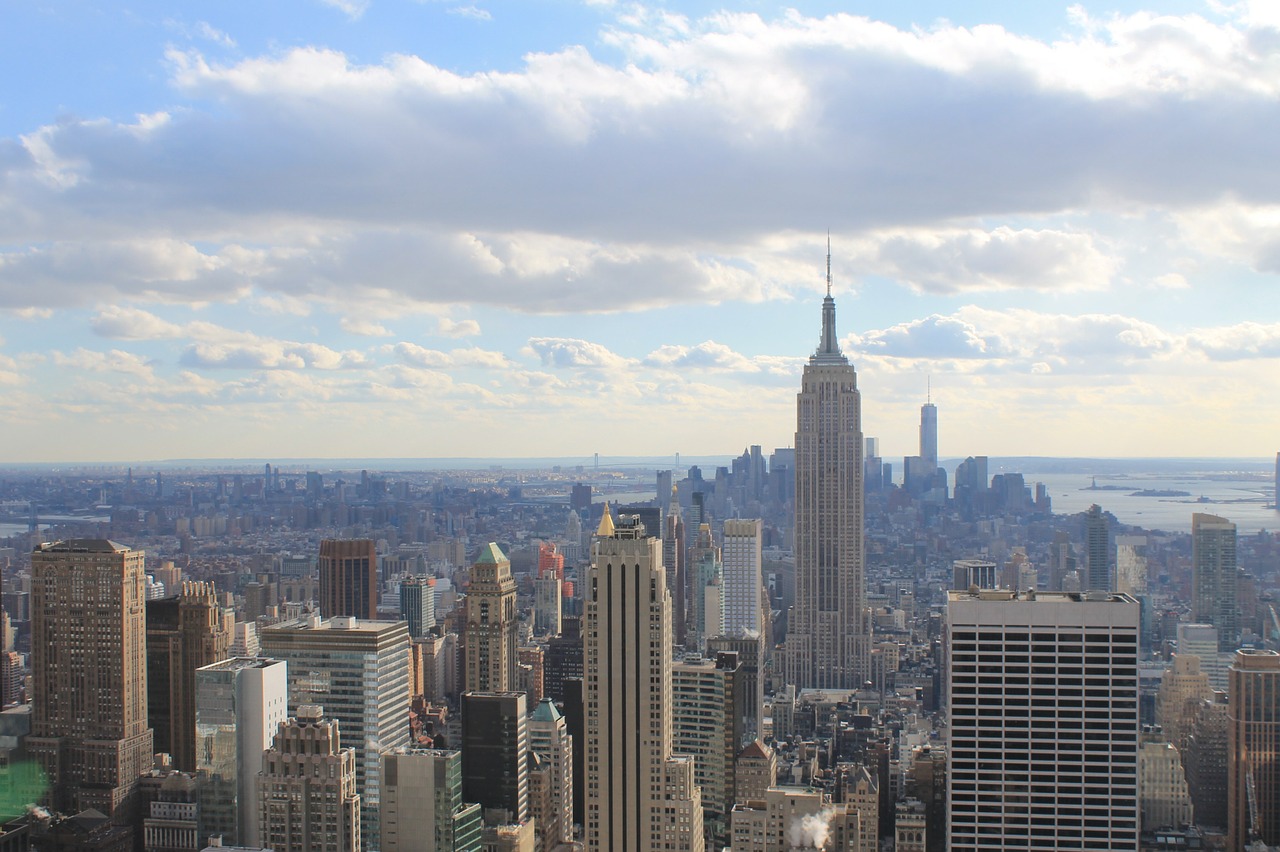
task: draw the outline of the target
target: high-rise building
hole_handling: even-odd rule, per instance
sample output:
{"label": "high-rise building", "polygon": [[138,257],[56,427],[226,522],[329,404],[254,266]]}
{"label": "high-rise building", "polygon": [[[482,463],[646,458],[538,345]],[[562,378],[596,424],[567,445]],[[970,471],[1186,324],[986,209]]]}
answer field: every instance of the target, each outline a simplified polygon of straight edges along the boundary
{"label": "high-rise building", "polygon": [[1228,697],[1225,691],[1215,690],[1209,699],[1202,701],[1197,709],[1185,750],[1182,754],[1197,825],[1213,827],[1225,833],[1228,823],[1228,764],[1229,710]]}
{"label": "high-rise building", "polygon": [[1146,594],[1147,588],[1147,552],[1148,540],[1146,535],[1119,535],[1115,537],[1116,549],[1116,591],[1127,594],[1138,595]]}
{"label": "high-rise building", "polygon": [[1108,524],[1100,506],[1092,504],[1085,514],[1084,524],[1087,590],[1109,591],[1113,589],[1109,556],[1110,550],[1108,540]]}
{"label": "high-rise building", "polygon": [[192,773],[196,768],[196,669],[227,659],[231,642],[232,616],[220,603],[213,584],[204,582],[186,582],[170,597],[147,602],[147,670],[149,723],[154,733],[154,750],[171,754],[173,768]]}
{"label": "high-rise building", "polygon": [[760,675],[764,664],[765,645],[761,635],[753,636],[723,636],[710,638],[707,643],[707,655],[709,659],[718,659],[721,653],[730,652],[737,655],[738,665],[736,677],[741,682],[743,693],[738,712],[742,713],[741,725],[743,742],[749,742],[762,736],[761,726],[764,713],[764,678]]}
{"label": "high-rise building", "polygon": [[326,539],[321,542],[318,563],[320,595],[320,612],[327,618],[347,616],[364,619],[376,619],[379,594],[378,566],[375,542],[367,539],[342,540]]}
{"label": "high-rise building", "polygon": [[484,692],[504,692],[517,689],[517,592],[509,561],[495,543],[489,543],[481,551],[471,570],[471,582],[466,599],[465,656],[465,691]]}
{"label": "high-rise building", "polygon": [[435,577],[407,576],[400,580],[400,606],[401,616],[408,624],[410,636],[415,639],[422,638],[436,625],[435,606]]}
{"label": "high-rise building", "polygon": [[831,293],[830,257],[828,253],[827,294],[823,303],[820,345],[804,367],[801,390],[797,398],[795,530],[795,603],[790,614],[785,649],[785,679],[801,688],[859,688],[870,674],[870,624],[865,610],[863,450],[859,394],[855,370],[839,349],[835,325],[835,305]]}
{"label": "high-rise building", "polygon": [[1145,734],[1139,750],[1138,767],[1143,831],[1152,831],[1162,828],[1179,828],[1193,824],[1193,808],[1180,752],[1173,744],[1155,736],[1148,738]]}
{"label": "high-rise building", "polygon": [[1139,814],[1137,782],[1139,605],[1132,597],[1095,591],[1085,594],[990,591],[948,593],[948,715],[951,725],[948,828],[951,850],[1138,850]]}
{"label": "high-rise building", "polygon": [[673,640],[677,647],[684,647],[687,638],[686,595],[688,580],[686,529],[681,513],[680,504],[674,485],[671,490],[668,509],[664,519],[662,529],[649,529],[650,534],[662,534],[662,555],[667,581],[667,587],[672,596],[675,623],[673,627]]}
{"label": "high-rise building", "polygon": [[383,776],[385,780],[381,806],[382,852],[416,852],[424,849],[439,852],[480,852],[482,831],[481,806],[477,803],[464,804],[462,790],[462,754],[459,750],[400,749],[383,755]]}
{"label": "high-rise building", "polygon": [[998,587],[998,567],[996,563],[984,560],[971,559],[953,561],[953,576],[952,589],[966,591],[975,585],[980,589],[993,589]]}
{"label": "high-rise building", "polygon": [[1228,783],[1228,850],[1243,852],[1258,840],[1270,848],[1280,844],[1280,655],[1273,651],[1240,649],[1229,672]]}
{"label": "high-rise building", "polygon": [[357,789],[363,808],[360,822],[363,846],[379,849],[380,752],[409,745],[409,712],[410,640],[406,622],[367,621],[348,617],[323,618],[311,616],[266,627],[262,632],[261,643],[263,655],[288,662],[289,709],[295,716],[302,704],[322,705],[330,717],[340,722],[345,740],[355,749]]}
{"label": "high-rise building", "polygon": [[113,817],[127,806],[141,774],[153,765],[153,734],[147,723],[144,553],[107,540],[79,539],[38,545],[31,557],[31,667],[33,686],[31,730],[25,746],[45,773],[49,786],[48,802],[61,811],[73,813],[92,808]]}
{"label": "high-rise building", "polygon": [[519,824],[529,820],[529,744],[526,694],[522,692],[467,692],[462,697],[462,731],[463,795],[466,800],[480,803],[485,810],[500,810],[505,812],[501,824]]}
{"label": "high-rise building", "polygon": [[1226,691],[1227,687],[1227,670],[1231,661],[1230,654],[1219,653],[1221,632],[1213,624],[1180,622],[1176,625],[1175,635],[1178,655],[1193,655],[1199,658],[1201,671],[1207,676],[1209,684],[1213,689]]}
{"label": "high-rise building", "polygon": [[561,844],[571,843],[573,839],[573,742],[567,728],[567,721],[551,699],[543,699],[529,716],[529,750],[539,757],[547,777],[545,802],[543,807],[533,813],[538,833],[542,836],[542,848],[549,850]]}
{"label": "high-rise building", "polygon": [[564,575],[564,556],[554,544],[544,542],[539,545],[539,559],[538,572],[534,582],[535,597],[534,608],[534,634],[539,635],[559,635],[562,628],[563,607],[562,602]]}
{"label": "high-rise building", "polygon": [[729,812],[736,799],[734,771],[736,756],[746,743],[745,722],[746,695],[737,655],[731,652],[718,654],[717,659],[677,661],[672,668],[673,724],[672,748],[676,753],[693,756],[695,763],[695,780],[701,788],[707,848],[723,848],[729,838]]}
{"label": "high-rise building", "polygon": [[259,822],[264,847],[279,852],[361,852],[361,799],[357,791],[355,750],[341,747],[338,719],[325,719],[322,706],[300,705],[294,718],[280,723],[273,745],[264,755],[262,771],[258,775]]}
{"label": "high-rise building", "polygon": [[763,628],[762,579],[762,521],[758,519],[745,520],[731,519],[724,522],[722,553],[724,606],[724,619],[723,634],[729,636],[759,636]]}
{"label": "high-rise building", "polygon": [[919,439],[919,453],[923,467],[928,476],[932,476],[938,465],[938,432],[937,407],[929,401],[921,407],[920,416]]}
{"label": "high-rise building", "polygon": [[1237,533],[1235,524],[1224,518],[1195,512],[1192,517],[1193,605],[1194,618],[1198,621],[1214,625],[1218,630],[1219,650],[1230,652],[1237,647],[1240,632],[1237,587],[1238,570],[1236,556]]}
{"label": "high-rise building", "polygon": [[196,671],[196,747],[199,788],[201,837],[220,836],[226,846],[262,846],[255,779],[262,768],[263,752],[269,748],[280,724],[288,718],[287,664],[283,661],[260,658],[233,658],[202,667]]}
{"label": "high-rise building", "polygon": [[586,797],[585,839],[587,852],[636,852],[667,849],[700,852],[704,849],[701,795],[695,782],[693,758],[672,755],[673,710],[671,660],[673,613],[661,556],[661,544],[634,518],[623,517],[616,528],[607,509],[598,530],[585,591],[584,629]]}
{"label": "high-rise building", "polygon": [[1198,708],[1203,701],[1212,697],[1209,679],[1201,667],[1201,658],[1193,653],[1185,653],[1180,647],[1179,652],[1174,655],[1172,664],[1164,673],[1156,696],[1155,717],[1165,736],[1181,753],[1184,749],[1191,734]]}

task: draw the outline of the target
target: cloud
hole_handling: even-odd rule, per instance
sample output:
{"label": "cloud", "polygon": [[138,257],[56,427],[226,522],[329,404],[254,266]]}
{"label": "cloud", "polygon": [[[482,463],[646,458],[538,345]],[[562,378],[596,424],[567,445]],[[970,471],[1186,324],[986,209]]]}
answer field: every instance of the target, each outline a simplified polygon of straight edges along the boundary
{"label": "cloud", "polygon": [[476,367],[488,369],[502,369],[508,367],[511,362],[501,353],[472,347],[455,349],[448,352],[428,349],[406,341],[394,345],[393,350],[399,360],[406,365],[431,368],[455,368]]}
{"label": "cloud", "polygon": [[438,319],[438,333],[450,337],[457,337],[472,336],[480,334],[480,326],[475,320],[468,320],[455,321],[444,316]]}
{"label": "cloud", "polygon": [[474,5],[465,5],[450,8],[446,11],[450,14],[482,21],[488,21],[492,20],[492,16],[490,12]]}
{"label": "cloud", "polygon": [[261,339],[250,342],[199,342],[192,344],[185,349],[179,361],[185,366],[199,368],[222,368],[248,370],[300,370],[304,369],[337,370],[350,369],[368,366],[371,362],[364,354],[353,351],[340,352],[320,344]]}
{"label": "cloud", "polygon": [[1017,229],[1001,226],[990,231],[934,232],[884,235],[870,264],[879,272],[920,291],[936,293],[951,293],[982,290],[1031,290],[1072,291],[1105,289],[1111,281],[1116,263],[1097,249],[1092,238],[1086,234],[1047,230]]}
{"label": "cloud", "polygon": [[[191,105],[159,121],[68,120],[29,132],[8,158],[11,203],[0,211],[0,241],[19,247],[12,262],[34,267],[59,244],[82,242],[96,253],[152,232],[150,253],[168,244],[181,251],[146,288],[126,276],[66,276],[63,294],[146,291],[148,298],[241,298],[247,285],[266,295],[437,305],[472,300],[542,313],[773,298],[803,283],[760,275],[780,260],[763,247],[777,234],[815,234],[828,226],[848,240],[865,239],[870,265],[920,291],[1099,289],[1113,281],[1119,248],[1102,242],[1084,226],[1024,224],[1094,210],[1190,209],[1233,197],[1248,205],[1280,205],[1280,181],[1260,140],[1280,137],[1280,86],[1273,56],[1251,46],[1266,33],[1251,10],[1220,21],[1140,14],[1090,21],[1050,43],[991,27],[903,30],[848,14],[821,18],[723,13],[696,20],[648,11],[629,12],[601,36],[624,60],[612,64],[581,45],[529,56],[517,70],[459,74],[406,54],[363,65],[340,52],[308,46],[222,63],[193,50],[169,52],[171,79]],[[611,308],[600,307],[603,283],[640,284],[610,288]]]}
{"label": "cloud", "polygon": [[561,369],[583,369],[622,370],[628,368],[634,362],[614,353],[602,345],[581,339],[559,338],[531,338],[528,342],[527,351],[541,360],[543,366]]}
{"label": "cloud", "polygon": [[341,317],[339,326],[348,333],[363,336],[384,337],[394,335],[391,331],[379,324],[370,320],[348,317]]}
{"label": "cloud", "polygon": [[1225,361],[1280,358],[1280,323],[1263,324],[1254,322],[1244,322],[1234,325],[1195,331],[1188,335],[1188,341],[1191,348],[1203,353],[1209,358],[1216,361]]}
{"label": "cloud", "polygon": [[370,4],[371,0],[320,0],[325,5],[334,8],[340,11],[353,21],[360,19],[368,8]]}
{"label": "cloud", "polygon": [[55,351],[51,353],[52,362],[57,366],[78,370],[96,372],[113,372],[127,374],[143,378],[150,378],[153,374],[153,367],[147,360],[136,354],[117,349],[106,352],[95,351],[79,348],[70,353]]}

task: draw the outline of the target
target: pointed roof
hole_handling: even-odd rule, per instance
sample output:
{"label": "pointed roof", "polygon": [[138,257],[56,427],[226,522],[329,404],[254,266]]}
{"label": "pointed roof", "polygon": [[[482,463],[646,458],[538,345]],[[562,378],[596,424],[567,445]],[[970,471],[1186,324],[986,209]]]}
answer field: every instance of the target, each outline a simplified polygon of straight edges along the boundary
{"label": "pointed roof", "polygon": [[563,717],[562,714],[557,707],[552,699],[548,697],[541,700],[531,715],[532,721],[541,722],[553,722]]}
{"label": "pointed roof", "polygon": [[604,510],[602,516],[596,535],[600,537],[612,537],[615,533],[615,526],[608,502],[604,503]]}
{"label": "pointed roof", "polygon": [[762,759],[767,760],[770,756],[770,752],[760,739],[756,739],[742,750],[738,755],[738,759]]}
{"label": "pointed roof", "polygon": [[495,542],[490,542],[481,550],[475,561],[476,565],[485,564],[497,564],[509,561]]}

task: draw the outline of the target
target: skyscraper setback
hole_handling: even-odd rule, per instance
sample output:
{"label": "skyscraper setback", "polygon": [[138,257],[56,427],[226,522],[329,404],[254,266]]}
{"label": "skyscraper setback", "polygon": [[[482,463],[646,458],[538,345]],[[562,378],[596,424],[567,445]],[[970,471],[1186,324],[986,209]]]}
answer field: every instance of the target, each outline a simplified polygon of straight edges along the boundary
{"label": "skyscraper setback", "polygon": [[855,371],[838,346],[835,324],[835,306],[831,291],[830,254],[827,261],[827,294],[823,302],[820,344],[805,366],[797,399],[795,529],[796,597],[785,645],[785,673],[787,681],[801,688],[858,688],[869,674],[869,622],[865,612],[863,452],[859,390]]}

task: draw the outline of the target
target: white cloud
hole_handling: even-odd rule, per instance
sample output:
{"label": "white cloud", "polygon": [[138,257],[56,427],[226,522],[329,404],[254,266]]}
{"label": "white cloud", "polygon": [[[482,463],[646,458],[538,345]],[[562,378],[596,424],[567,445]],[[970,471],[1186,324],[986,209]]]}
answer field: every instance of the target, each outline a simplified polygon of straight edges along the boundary
{"label": "white cloud", "polygon": [[393,336],[392,332],[380,324],[366,319],[347,317],[342,317],[340,321],[340,328],[349,333],[364,336],[380,337]]}
{"label": "white cloud", "polygon": [[369,7],[371,0],[320,0],[324,4],[340,11],[353,21],[359,19]]}
{"label": "white cloud", "polygon": [[531,338],[528,342],[527,351],[541,360],[542,366],[564,369],[579,369],[624,370],[632,364],[631,360],[618,355],[602,345],[581,339],[561,338]]}
{"label": "white cloud", "polygon": [[472,5],[463,5],[447,9],[448,13],[462,17],[467,17],[475,20],[486,21],[492,20],[492,14],[485,9]]}

